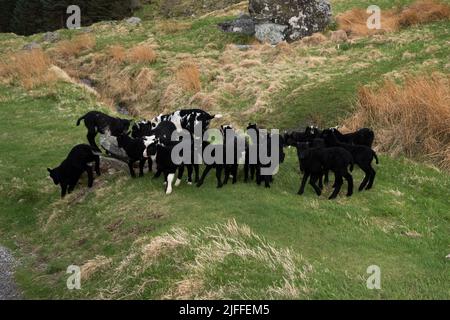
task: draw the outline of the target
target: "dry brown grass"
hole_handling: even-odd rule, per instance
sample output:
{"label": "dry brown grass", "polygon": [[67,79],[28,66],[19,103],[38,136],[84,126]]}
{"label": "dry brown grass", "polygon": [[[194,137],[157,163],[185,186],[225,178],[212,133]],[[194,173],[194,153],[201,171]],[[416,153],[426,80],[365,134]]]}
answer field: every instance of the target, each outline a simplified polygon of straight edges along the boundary
{"label": "dry brown grass", "polygon": [[132,63],[154,63],[157,59],[157,55],[154,49],[151,47],[147,45],[139,45],[134,47],[129,50],[127,56],[127,60]]}
{"label": "dry brown grass", "polygon": [[177,82],[181,85],[184,90],[188,91],[197,92],[201,91],[201,86],[200,71],[198,65],[188,62],[181,65],[176,72],[176,78]]}
{"label": "dry brown grass", "polygon": [[191,29],[192,25],[192,24],[188,22],[184,22],[173,20],[163,20],[165,21],[161,21],[156,24],[156,29],[158,33],[167,34],[172,34],[183,31]]}
{"label": "dry brown grass", "polygon": [[450,5],[442,3],[432,0],[420,0],[407,7],[400,13],[399,20],[399,24],[403,27],[431,22],[450,18]]}
{"label": "dry brown grass", "polygon": [[105,269],[109,267],[112,263],[112,259],[104,257],[105,256],[96,256],[95,258],[86,262],[81,268],[81,276],[82,280],[87,280],[91,278],[95,273]]}
{"label": "dry brown grass", "polygon": [[120,45],[113,45],[108,48],[108,56],[114,61],[118,63],[123,63],[121,62],[125,61],[127,55],[124,47]]}
{"label": "dry brown grass", "polygon": [[444,169],[450,170],[450,77],[439,74],[434,74],[430,76],[408,76],[402,86],[387,80],[382,87],[374,89],[364,87],[359,90],[357,109],[353,117],[346,121],[346,127],[351,130],[366,126],[372,127],[377,133],[377,143],[379,149],[392,155],[404,154],[408,156],[427,160]]}
{"label": "dry brown grass", "polygon": [[382,32],[390,32],[398,30],[399,25],[398,22],[398,16],[393,12],[389,10],[383,10],[381,13],[381,30],[373,29],[368,29],[367,24],[367,20],[370,15],[365,9],[355,8],[341,14],[336,17],[336,20],[340,29],[344,30],[348,34],[355,36],[360,36],[371,35],[376,34]]}
{"label": "dry brown grass", "polygon": [[40,49],[36,49],[29,51],[23,51],[13,54],[11,57],[0,62],[0,77],[4,79],[6,82],[15,81],[19,82],[25,89],[32,89],[43,84],[49,85],[57,80],[57,78],[49,69],[51,65],[51,59]]}
{"label": "dry brown grass", "polygon": [[55,52],[60,55],[67,58],[67,57],[76,56],[85,50],[89,50],[95,47],[96,43],[95,36],[89,34],[80,35],[75,37],[71,40],[66,40],[59,42],[55,48]]}
{"label": "dry brown grass", "polygon": [[408,6],[401,9],[383,10],[381,13],[381,30],[372,30],[367,28],[367,20],[370,15],[363,9],[356,8],[345,12],[337,16],[336,19],[340,29],[344,30],[351,35],[361,36],[370,35],[382,32],[390,32],[395,31],[403,27],[445,19],[450,19],[450,6],[444,3],[439,2],[435,0],[419,0]]}
{"label": "dry brown grass", "polygon": [[155,80],[155,75],[153,71],[151,69],[147,68],[143,68],[139,73],[134,80],[134,86],[136,93],[142,95],[144,94],[154,86]]}

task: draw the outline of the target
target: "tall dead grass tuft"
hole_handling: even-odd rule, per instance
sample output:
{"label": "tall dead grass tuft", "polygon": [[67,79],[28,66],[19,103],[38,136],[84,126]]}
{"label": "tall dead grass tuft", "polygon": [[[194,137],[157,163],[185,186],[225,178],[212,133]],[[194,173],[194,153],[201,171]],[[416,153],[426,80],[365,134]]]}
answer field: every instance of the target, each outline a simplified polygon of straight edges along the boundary
{"label": "tall dead grass tuft", "polygon": [[18,81],[25,89],[32,89],[39,85],[44,84],[48,85],[54,82],[56,82],[57,78],[49,69],[51,65],[51,59],[40,49],[34,49],[30,51],[22,51],[14,54],[8,59],[6,59],[0,63],[0,77],[4,78],[8,81]]}
{"label": "tall dead grass tuft", "polygon": [[55,48],[55,52],[60,55],[67,58],[71,56],[75,56],[81,53],[82,51],[91,49],[95,47],[96,43],[95,36],[88,34],[84,34],[74,37],[73,39],[69,40],[60,41]]}
{"label": "tall dead grass tuft", "polygon": [[126,51],[124,47],[120,45],[113,45],[108,48],[108,56],[114,61],[118,63],[122,63],[126,58]]}
{"label": "tall dead grass tuft", "polygon": [[383,10],[381,17],[381,30],[372,29],[368,29],[367,25],[367,21],[370,15],[365,9],[355,8],[338,15],[336,18],[339,28],[344,30],[349,34],[359,36],[371,35],[382,32],[390,32],[395,31],[403,27],[445,19],[450,19],[450,5],[434,0],[418,0],[412,4],[401,9]]}
{"label": "tall dead grass tuft", "polygon": [[96,256],[95,258],[86,262],[81,268],[81,277],[83,280],[87,280],[91,278],[94,274],[107,268],[112,264],[112,259],[104,257],[105,256]]}
{"label": "tall dead grass tuft", "polygon": [[369,29],[367,26],[367,20],[371,14],[367,13],[365,9],[358,8],[354,8],[341,14],[336,17],[336,20],[340,29],[344,30],[348,34],[355,36],[363,36],[376,34],[382,32],[390,32],[398,30],[399,27],[398,22],[398,17],[394,11],[388,10],[384,10],[381,16],[381,30],[373,29]]}
{"label": "tall dead grass tuft", "polygon": [[200,71],[198,66],[194,63],[186,62],[180,66],[176,72],[176,79],[180,86],[181,85],[184,90],[195,92],[199,92],[201,90],[201,86]]}
{"label": "tall dead grass tuft", "polygon": [[147,68],[143,68],[139,73],[134,80],[134,86],[135,90],[139,95],[143,95],[144,94],[154,86],[155,79],[155,75],[153,71],[151,69]]}
{"label": "tall dead grass tuft", "polygon": [[439,74],[434,74],[430,76],[408,76],[402,86],[387,80],[381,87],[373,89],[364,86],[359,91],[355,115],[346,121],[346,127],[351,130],[366,126],[372,127],[377,133],[377,143],[379,149],[392,155],[404,154],[411,157],[415,157],[430,161],[443,169],[450,170],[450,77]]}
{"label": "tall dead grass tuft", "polygon": [[157,59],[157,55],[154,49],[151,47],[147,45],[139,45],[134,47],[129,50],[127,56],[127,60],[132,63],[154,63]]}

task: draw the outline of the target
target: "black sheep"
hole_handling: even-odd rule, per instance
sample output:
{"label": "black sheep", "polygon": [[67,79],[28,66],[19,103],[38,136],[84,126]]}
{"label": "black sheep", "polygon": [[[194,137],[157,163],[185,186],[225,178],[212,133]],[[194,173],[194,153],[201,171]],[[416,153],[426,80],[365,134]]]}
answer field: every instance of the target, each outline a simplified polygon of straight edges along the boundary
{"label": "black sheep", "polygon": [[95,170],[98,176],[101,176],[100,167],[100,158],[98,154],[95,154],[91,146],[85,144],[81,144],[74,147],[70,152],[66,159],[62,162],[60,166],[54,169],[47,169],[54,183],[61,186],[61,197],[64,198],[67,192],[70,194],[78,183],[82,173],[86,171],[88,175],[88,186],[90,189],[93,185],[94,179],[92,167],[88,164],[95,162]]}
{"label": "black sheep", "polygon": [[355,164],[356,164],[365,172],[365,176],[361,184],[360,183],[359,191],[361,191],[365,188],[367,190],[371,189],[373,185],[376,174],[376,171],[373,169],[372,164],[373,159],[376,159],[376,164],[380,164],[376,153],[370,147],[363,145],[355,145],[341,142],[337,139],[333,130],[328,129],[324,130],[322,135],[328,147],[341,147],[349,151],[353,158]]}
{"label": "black sheep", "polygon": [[147,137],[135,139],[130,137],[125,134],[121,134],[117,139],[118,147],[124,149],[129,159],[128,164],[130,172],[131,177],[135,178],[136,176],[133,166],[135,162],[139,161],[139,176],[142,177],[144,176],[144,167],[146,162],[148,161],[149,167],[149,171],[153,170],[152,169],[152,161],[146,152],[147,148],[153,141],[151,137]]}
{"label": "black sheep", "polygon": [[83,120],[88,130],[87,138],[89,143],[95,151],[101,152],[95,141],[96,136],[99,132],[101,134],[105,134],[108,132],[113,136],[117,137],[128,132],[131,122],[130,120],[115,118],[98,111],[92,111],[79,118],[77,122],[77,126],[79,126]]}
{"label": "black sheep", "polygon": [[[267,171],[275,164],[271,162],[264,164],[261,158],[261,148],[265,146],[267,153],[267,157],[272,160],[276,157],[277,164],[279,165],[284,162],[285,157],[284,148],[284,138],[280,135],[267,132],[263,134],[256,124],[251,124],[246,128],[255,141],[253,141],[252,146],[247,148],[246,153],[245,174],[248,179],[248,170],[254,169],[256,173],[256,181],[259,186],[264,180],[265,187],[270,189],[270,185],[273,181],[273,176],[275,172],[263,174],[263,171]],[[256,164],[250,164],[251,156],[252,152],[256,154]],[[278,143],[278,150],[274,149],[276,140]],[[277,151],[278,151],[278,154],[272,154]]]}
{"label": "black sheep", "polygon": [[142,121],[135,123],[132,127],[131,136],[136,139],[151,136],[153,135],[153,131],[155,128],[155,124],[150,121]]}
{"label": "black sheep", "polygon": [[335,176],[335,183],[333,192],[329,198],[330,200],[336,198],[339,193],[343,183],[343,178],[347,179],[348,187],[347,196],[351,196],[353,193],[353,179],[348,170],[349,166],[351,172],[353,169],[353,160],[351,154],[343,148],[338,147],[328,148],[311,148],[311,142],[302,142],[297,145],[297,152],[301,169],[304,173],[300,188],[298,194],[303,195],[306,183],[310,177],[310,183],[319,197],[323,191],[315,184],[327,169],[334,172]]}
{"label": "black sheep", "polygon": [[338,129],[334,128],[333,128],[331,129],[330,129],[334,134],[338,141],[349,144],[362,145],[372,148],[372,147],[375,137],[374,131],[368,128],[363,128],[351,133],[346,134],[342,134]]}

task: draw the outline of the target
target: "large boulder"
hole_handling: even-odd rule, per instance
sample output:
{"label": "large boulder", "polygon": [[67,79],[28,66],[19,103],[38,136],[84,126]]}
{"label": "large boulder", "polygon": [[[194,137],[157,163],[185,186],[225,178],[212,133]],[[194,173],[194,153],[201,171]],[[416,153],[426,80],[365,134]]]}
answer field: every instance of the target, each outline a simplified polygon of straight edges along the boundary
{"label": "large boulder", "polygon": [[328,26],[331,21],[332,15],[331,6],[328,0],[249,0],[249,10],[250,14],[255,21],[268,22],[280,25],[287,26],[285,33],[285,40],[290,41],[294,41],[324,30]]}
{"label": "large boulder", "polygon": [[328,0],[249,0],[249,10],[250,16],[239,17],[237,20],[224,23],[219,25],[223,31],[244,33],[248,35],[254,30],[253,34],[260,41],[275,44],[285,41],[292,42],[313,34],[324,30],[330,23],[332,19],[331,5]]}
{"label": "large boulder", "polygon": [[265,43],[269,43],[275,45],[285,40],[285,31],[289,28],[285,25],[283,25],[272,23],[263,23],[255,25],[255,37],[260,41]]}

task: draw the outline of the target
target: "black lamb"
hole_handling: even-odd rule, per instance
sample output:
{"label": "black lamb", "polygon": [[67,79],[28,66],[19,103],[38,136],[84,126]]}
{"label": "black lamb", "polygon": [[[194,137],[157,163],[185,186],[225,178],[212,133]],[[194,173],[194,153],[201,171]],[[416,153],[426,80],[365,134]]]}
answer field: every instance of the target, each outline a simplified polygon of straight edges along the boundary
{"label": "black lamb", "polygon": [[62,162],[60,166],[54,169],[47,168],[48,171],[54,183],[61,186],[61,197],[64,198],[67,193],[72,193],[78,182],[83,172],[87,171],[88,177],[88,186],[90,189],[93,185],[94,180],[93,171],[90,163],[95,163],[95,170],[98,176],[101,176],[100,167],[100,158],[98,154],[95,154],[91,146],[85,144],[81,144],[74,147],[70,152],[66,159]]}

